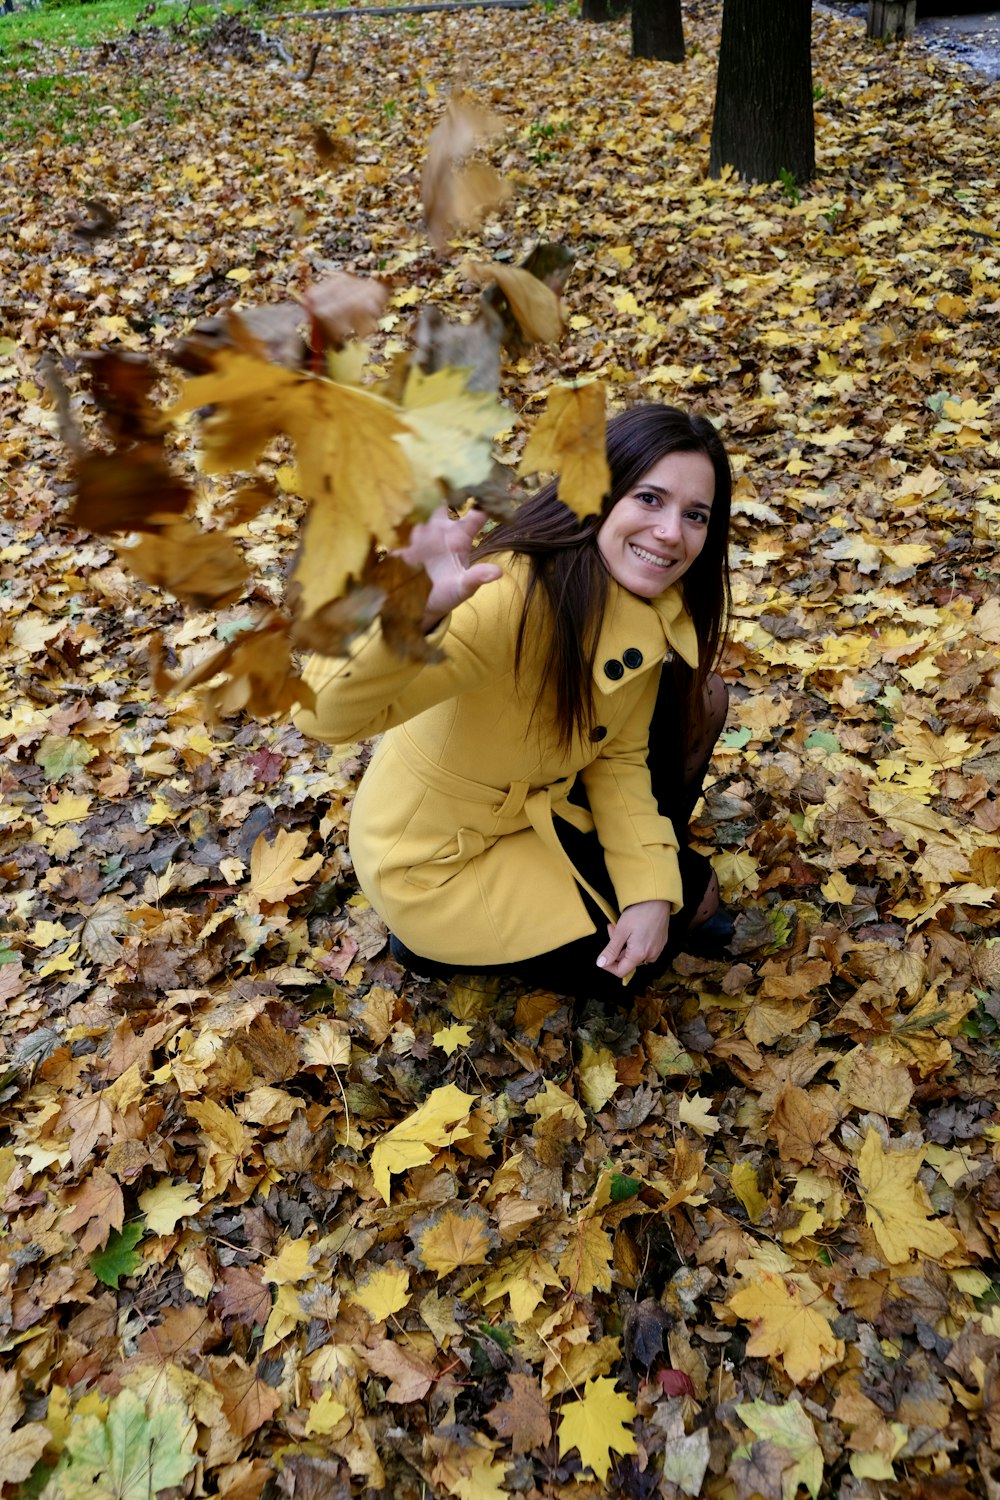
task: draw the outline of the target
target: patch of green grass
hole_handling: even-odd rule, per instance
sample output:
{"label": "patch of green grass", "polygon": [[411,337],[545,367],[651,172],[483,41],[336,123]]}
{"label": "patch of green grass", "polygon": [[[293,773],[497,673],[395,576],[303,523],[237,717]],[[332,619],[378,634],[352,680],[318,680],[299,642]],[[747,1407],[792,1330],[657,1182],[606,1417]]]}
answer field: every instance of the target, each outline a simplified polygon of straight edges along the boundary
{"label": "patch of green grass", "polygon": [[[139,80],[123,78],[120,95],[105,87],[96,89],[82,62],[77,66],[73,58],[65,69],[61,58],[39,59],[39,71],[31,73],[25,64],[16,74],[0,70],[0,144],[10,147],[26,145],[40,137],[50,138],[57,146],[91,138],[96,130],[107,127],[124,129],[143,116],[153,114],[168,123],[178,117],[182,104],[181,98]],[[46,71],[55,64],[60,71]]]}
{"label": "patch of green grass", "polygon": [[138,0],[96,0],[91,4],[32,10],[0,15],[0,144],[10,148],[25,145],[44,135],[60,145],[89,138],[100,126],[124,128],[154,110],[169,120],[177,116],[181,100],[137,78],[131,70],[122,70],[120,91],[94,84],[85,49],[126,33],[135,26],[163,25],[180,17],[179,7],[163,5],[152,11]]}
{"label": "patch of green grass", "polygon": [[[51,9],[19,10],[12,14],[0,14],[0,56],[4,67],[9,66],[12,51],[20,44],[37,42],[60,47],[79,47],[93,45],[135,25],[137,16],[145,7],[141,0],[94,0],[89,4],[70,5]],[[143,25],[163,25],[179,17],[178,6],[161,5]]]}

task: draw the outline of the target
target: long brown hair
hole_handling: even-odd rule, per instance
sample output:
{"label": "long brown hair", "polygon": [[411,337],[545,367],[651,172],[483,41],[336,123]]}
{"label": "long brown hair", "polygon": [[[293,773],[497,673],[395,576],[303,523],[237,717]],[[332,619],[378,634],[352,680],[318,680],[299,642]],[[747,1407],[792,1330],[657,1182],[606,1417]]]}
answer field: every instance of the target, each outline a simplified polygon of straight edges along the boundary
{"label": "long brown hair", "polygon": [[508,551],[529,557],[531,572],[516,645],[516,669],[520,669],[529,622],[541,599],[546,603],[551,642],[540,692],[551,682],[555,692],[556,730],[560,743],[568,747],[576,733],[587,738],[593,725],[592,675],[598,636],[608,596],[609,576],[597,544],[597,534],[613,506],[664,456],[673,452],[701,452],[711,461],[715,477],[715,490],[704,547],[681,581],[686,603],[699,643],[699,664],[693,671],[674,653],[672,669],[678,699],[683,708],[685,736],[698,734],[704,725],[704,688],[722,647],[730,602],[728,543],[732,487],[731,469],[722,441],[708,419],[656,403],[643,403],[613,417],[607,425],[606,452],[612,480],[600,512],[581,520],[557,498],[555,482],[521,505],[510,522],[493,530],[477,549],[476,557]]}

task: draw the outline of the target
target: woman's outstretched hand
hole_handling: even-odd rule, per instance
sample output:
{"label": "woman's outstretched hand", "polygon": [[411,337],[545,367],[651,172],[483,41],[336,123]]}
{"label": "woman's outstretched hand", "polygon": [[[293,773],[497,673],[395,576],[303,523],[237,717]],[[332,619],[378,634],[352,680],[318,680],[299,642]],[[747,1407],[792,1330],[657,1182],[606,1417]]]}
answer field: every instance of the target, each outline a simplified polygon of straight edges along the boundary
{"label": "woman's outstretched hand", "polygon": [[398,550],[398,555],[412,567],[423,567],[432,585],[426,604],[423,625],[425,632],[432,630],[452,609],[469,598],[481,587],[502,577],[504,571],[494,563],[470,563],[472,545],[486,518],[482,512],[473,510],[457,521],[443,504],[424,522],[413,526],[407,546]]}
{"label": "woman's outstretched hand", "polygon": [[617,923],[608,925],[609,942],[597,959],[597,965],[609,973],[625,979],[637,966],[655,961],[666,946],[671,910],[670,903],[663,901],[646,901],[627,907],[622,913]]}

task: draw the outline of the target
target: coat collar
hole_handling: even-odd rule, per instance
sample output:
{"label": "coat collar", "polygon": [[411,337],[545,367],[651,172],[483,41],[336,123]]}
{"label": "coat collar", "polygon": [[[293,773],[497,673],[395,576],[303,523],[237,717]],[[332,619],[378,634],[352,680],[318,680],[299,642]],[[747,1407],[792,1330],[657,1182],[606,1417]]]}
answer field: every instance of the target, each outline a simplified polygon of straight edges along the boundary
{"label": "coat collar", "polygon": [[638,673],[660,666],[669,650],[675,650],[690,667],[697,667],[698,643],[694,625],[685,606],[681,587],[676,584],[651,601],[641,599],[612,581],[594,659],[594,682],[603,694],[611,694]]}

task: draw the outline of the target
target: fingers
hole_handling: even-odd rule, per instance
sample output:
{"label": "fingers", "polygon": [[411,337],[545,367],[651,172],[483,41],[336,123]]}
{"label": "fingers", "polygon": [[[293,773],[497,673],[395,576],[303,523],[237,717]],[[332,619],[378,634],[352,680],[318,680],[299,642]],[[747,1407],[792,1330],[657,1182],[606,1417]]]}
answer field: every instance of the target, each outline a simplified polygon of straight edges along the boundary
{"label": "fingers", "polygon": [[608,924],[609,942],[596,961],[598,967],[618,976],[623,976],[635,966],[634,960],[627,956],[628,934],[620,929],[620,925],[614,926]]}
{"label": "fingers", "polygon": [[498,565],[484,563],[473,565],[465,570],[463,577],[463,584],[465,591],[465,598],[469,597],[484,585],[499,580],[503,575],[503,571]]}

